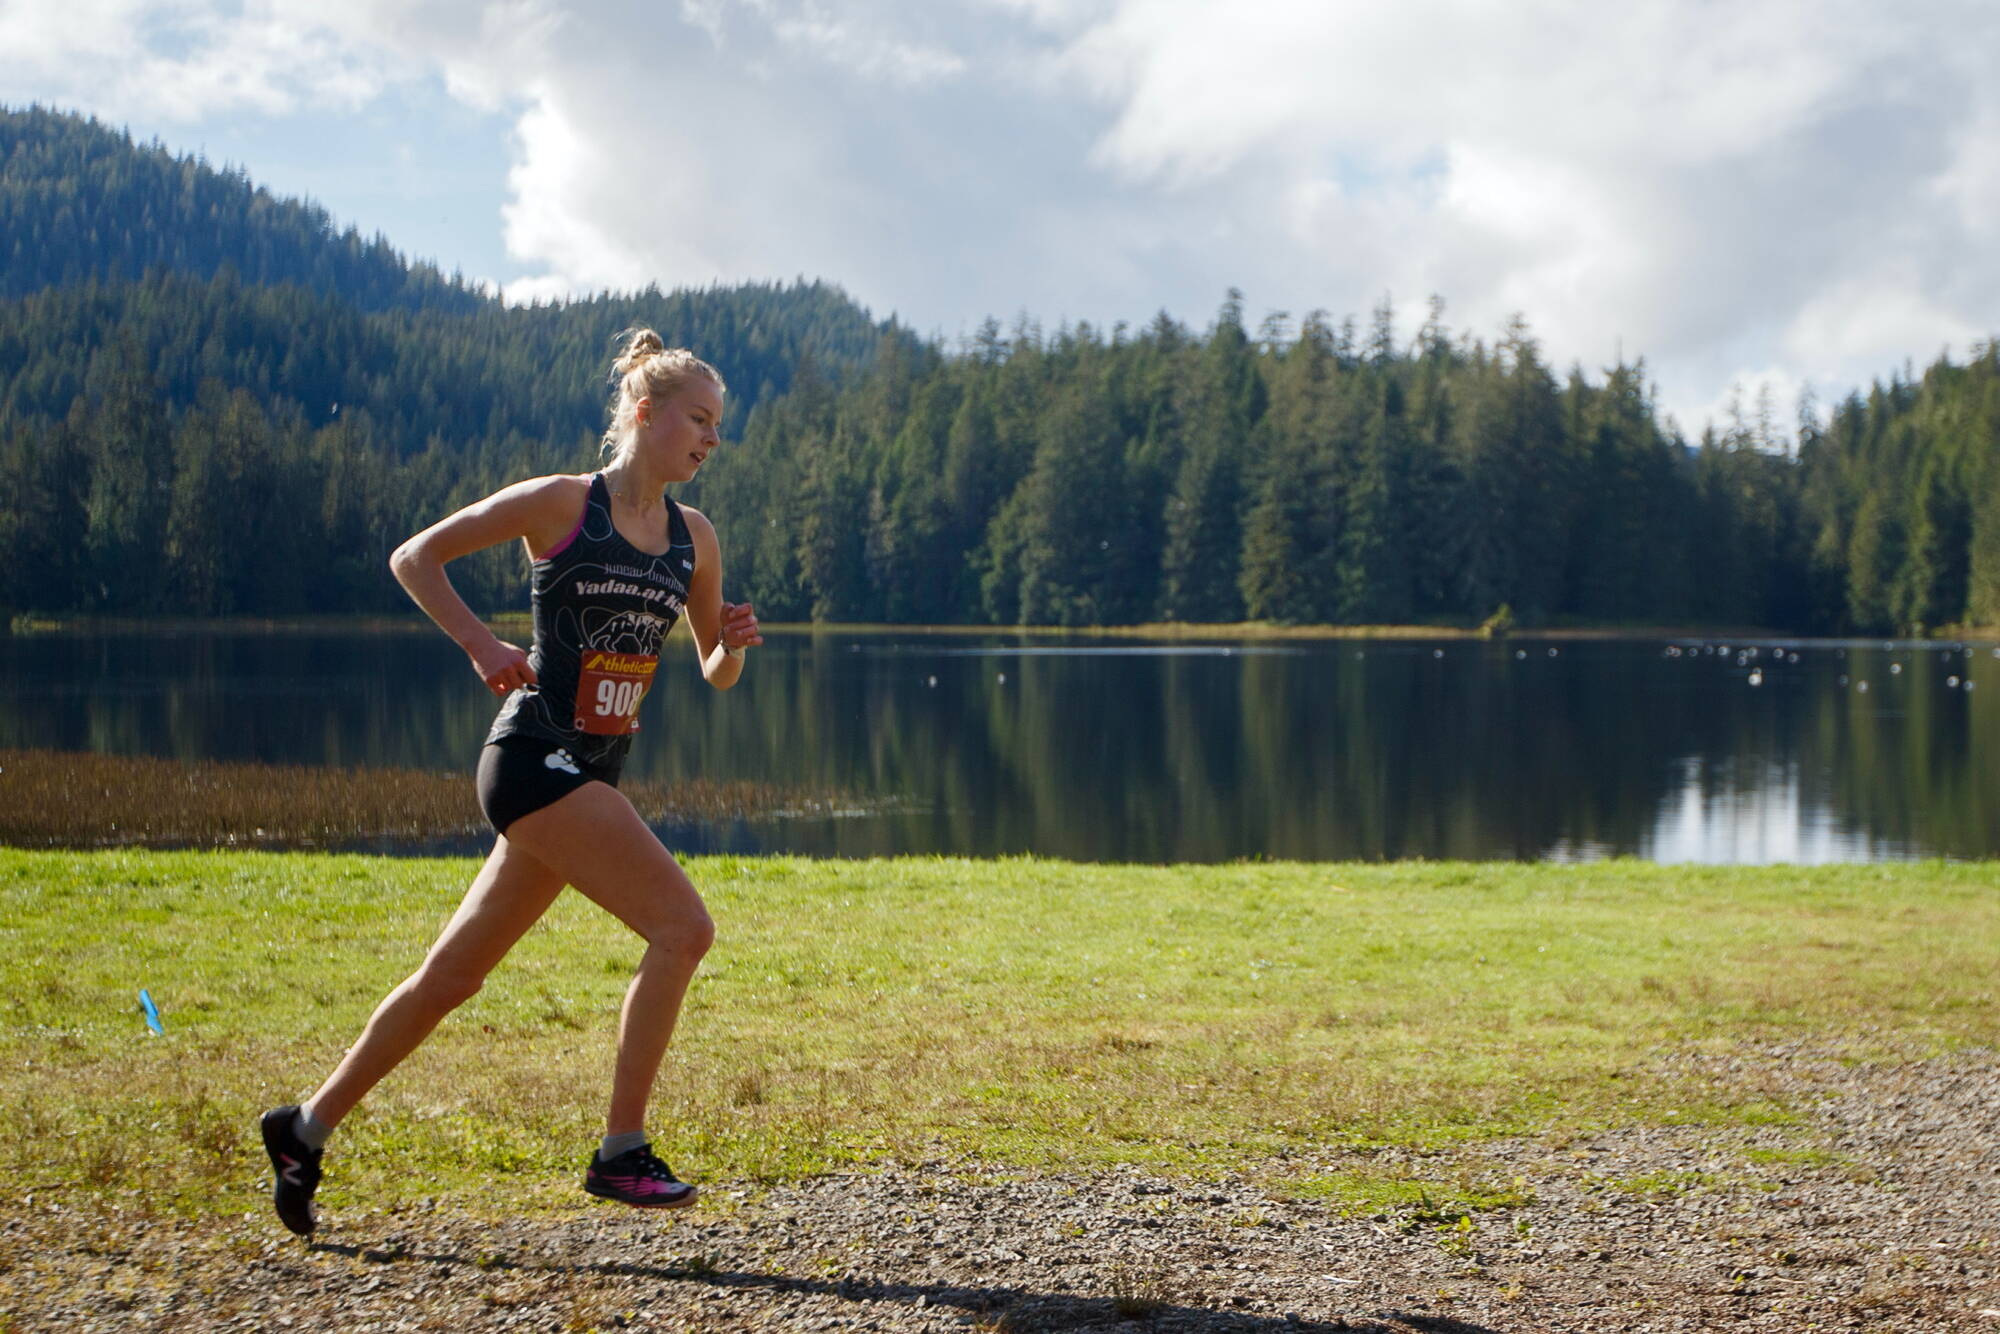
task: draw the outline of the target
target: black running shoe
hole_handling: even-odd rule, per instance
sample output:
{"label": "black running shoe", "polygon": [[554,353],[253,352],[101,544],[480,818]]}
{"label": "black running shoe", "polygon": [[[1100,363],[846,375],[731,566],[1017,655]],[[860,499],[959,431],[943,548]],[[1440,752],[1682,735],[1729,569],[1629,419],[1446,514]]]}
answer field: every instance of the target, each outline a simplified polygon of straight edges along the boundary
{"label": "black running shoe", "polygon": [[262,1137],[274,1171],[274,1205],[281,1222],[294,1234],[307,1237],[315,1230],[316,1222],[312,1200],[321,1176],[322,1151],[310,1148],[297,1135],[294,1123],[300,1109],[295,1104],[270,1109],[261,1119]]}
{"label": "black running shoe", "polygon": [[598,1153],[593,1155],[583,1186],[589,1194],[642,1208],[675,1208],[693,1204],[698,1194],[697,1187],[678,1180],[666,1163],[653,1154],[648,1143],[606,1160]]}

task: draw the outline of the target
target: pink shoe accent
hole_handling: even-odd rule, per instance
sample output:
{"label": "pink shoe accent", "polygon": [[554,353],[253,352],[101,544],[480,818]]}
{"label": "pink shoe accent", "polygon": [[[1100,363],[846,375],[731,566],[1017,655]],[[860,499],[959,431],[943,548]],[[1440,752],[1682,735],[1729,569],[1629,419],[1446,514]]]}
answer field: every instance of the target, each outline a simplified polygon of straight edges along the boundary
{"label": "pink shoe accent", "polygon": [[640,1207],[668,1205],[692,1199],[697,1192],[691,1184],[664,1181],[644,1175],[614,1176],[593,1172],[593,1192]]}

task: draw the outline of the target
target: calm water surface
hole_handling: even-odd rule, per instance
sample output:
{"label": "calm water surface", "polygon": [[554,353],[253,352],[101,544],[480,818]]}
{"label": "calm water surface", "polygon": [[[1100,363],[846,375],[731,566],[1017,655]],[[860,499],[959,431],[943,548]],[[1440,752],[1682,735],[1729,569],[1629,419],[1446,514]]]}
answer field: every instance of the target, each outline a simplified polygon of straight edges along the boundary
{"label": "calm water surface", "polygon": [[[1334,642],[1234,647],[990,636],[775,634],[735,690],[718,695],[700,682],[686,638],[675,637],[628,770],[658,779],[697,775],[851,794],[851,813],[666,831],[676,847],[848,855],[1028,853],[1085,860],[1210,861],[1240,858],[1590,858],[1624,853],[1663,860],[1755,863],[2000,856],[2000,651],[1988,645],[1791,642]],[[0,637],[0,745],[182,757],[470,770],[493,708],[459,650],[433,631],[77,633]]]}

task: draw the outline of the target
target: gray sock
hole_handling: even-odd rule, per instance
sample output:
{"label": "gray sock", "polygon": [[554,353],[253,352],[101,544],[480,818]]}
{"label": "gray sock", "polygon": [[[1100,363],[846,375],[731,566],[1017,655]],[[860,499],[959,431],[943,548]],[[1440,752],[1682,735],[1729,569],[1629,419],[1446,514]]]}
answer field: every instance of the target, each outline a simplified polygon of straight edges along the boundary
{"label": "gray sock", "polygon": [[629,1151],[645,1145],[648,1141],[644,1131],[634,1131],[608,1135],[603,1138],[600,1150],[600,1158],[607,1161]]}
{"label": "gray sock", "polygon": [[295,1116],[293,1129],[298,1138],[310,1148],[316,1151],[323,1150],[334,1128],[323,1124],[314,1118],[309,1111],[302,1107]]}

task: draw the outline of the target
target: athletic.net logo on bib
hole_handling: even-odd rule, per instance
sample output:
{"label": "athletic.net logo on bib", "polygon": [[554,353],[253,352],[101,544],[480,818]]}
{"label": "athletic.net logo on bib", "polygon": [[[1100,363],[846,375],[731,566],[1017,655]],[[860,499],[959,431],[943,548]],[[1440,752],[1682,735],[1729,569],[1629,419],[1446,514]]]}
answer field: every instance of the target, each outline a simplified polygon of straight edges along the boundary
{"label": "athletic.net logo on bib", "polygon": [[575,725],[578,730],[593,735],[618,735],[637,729],[637,713],[657,667],[658,656],[584,650],[576,696]]}

